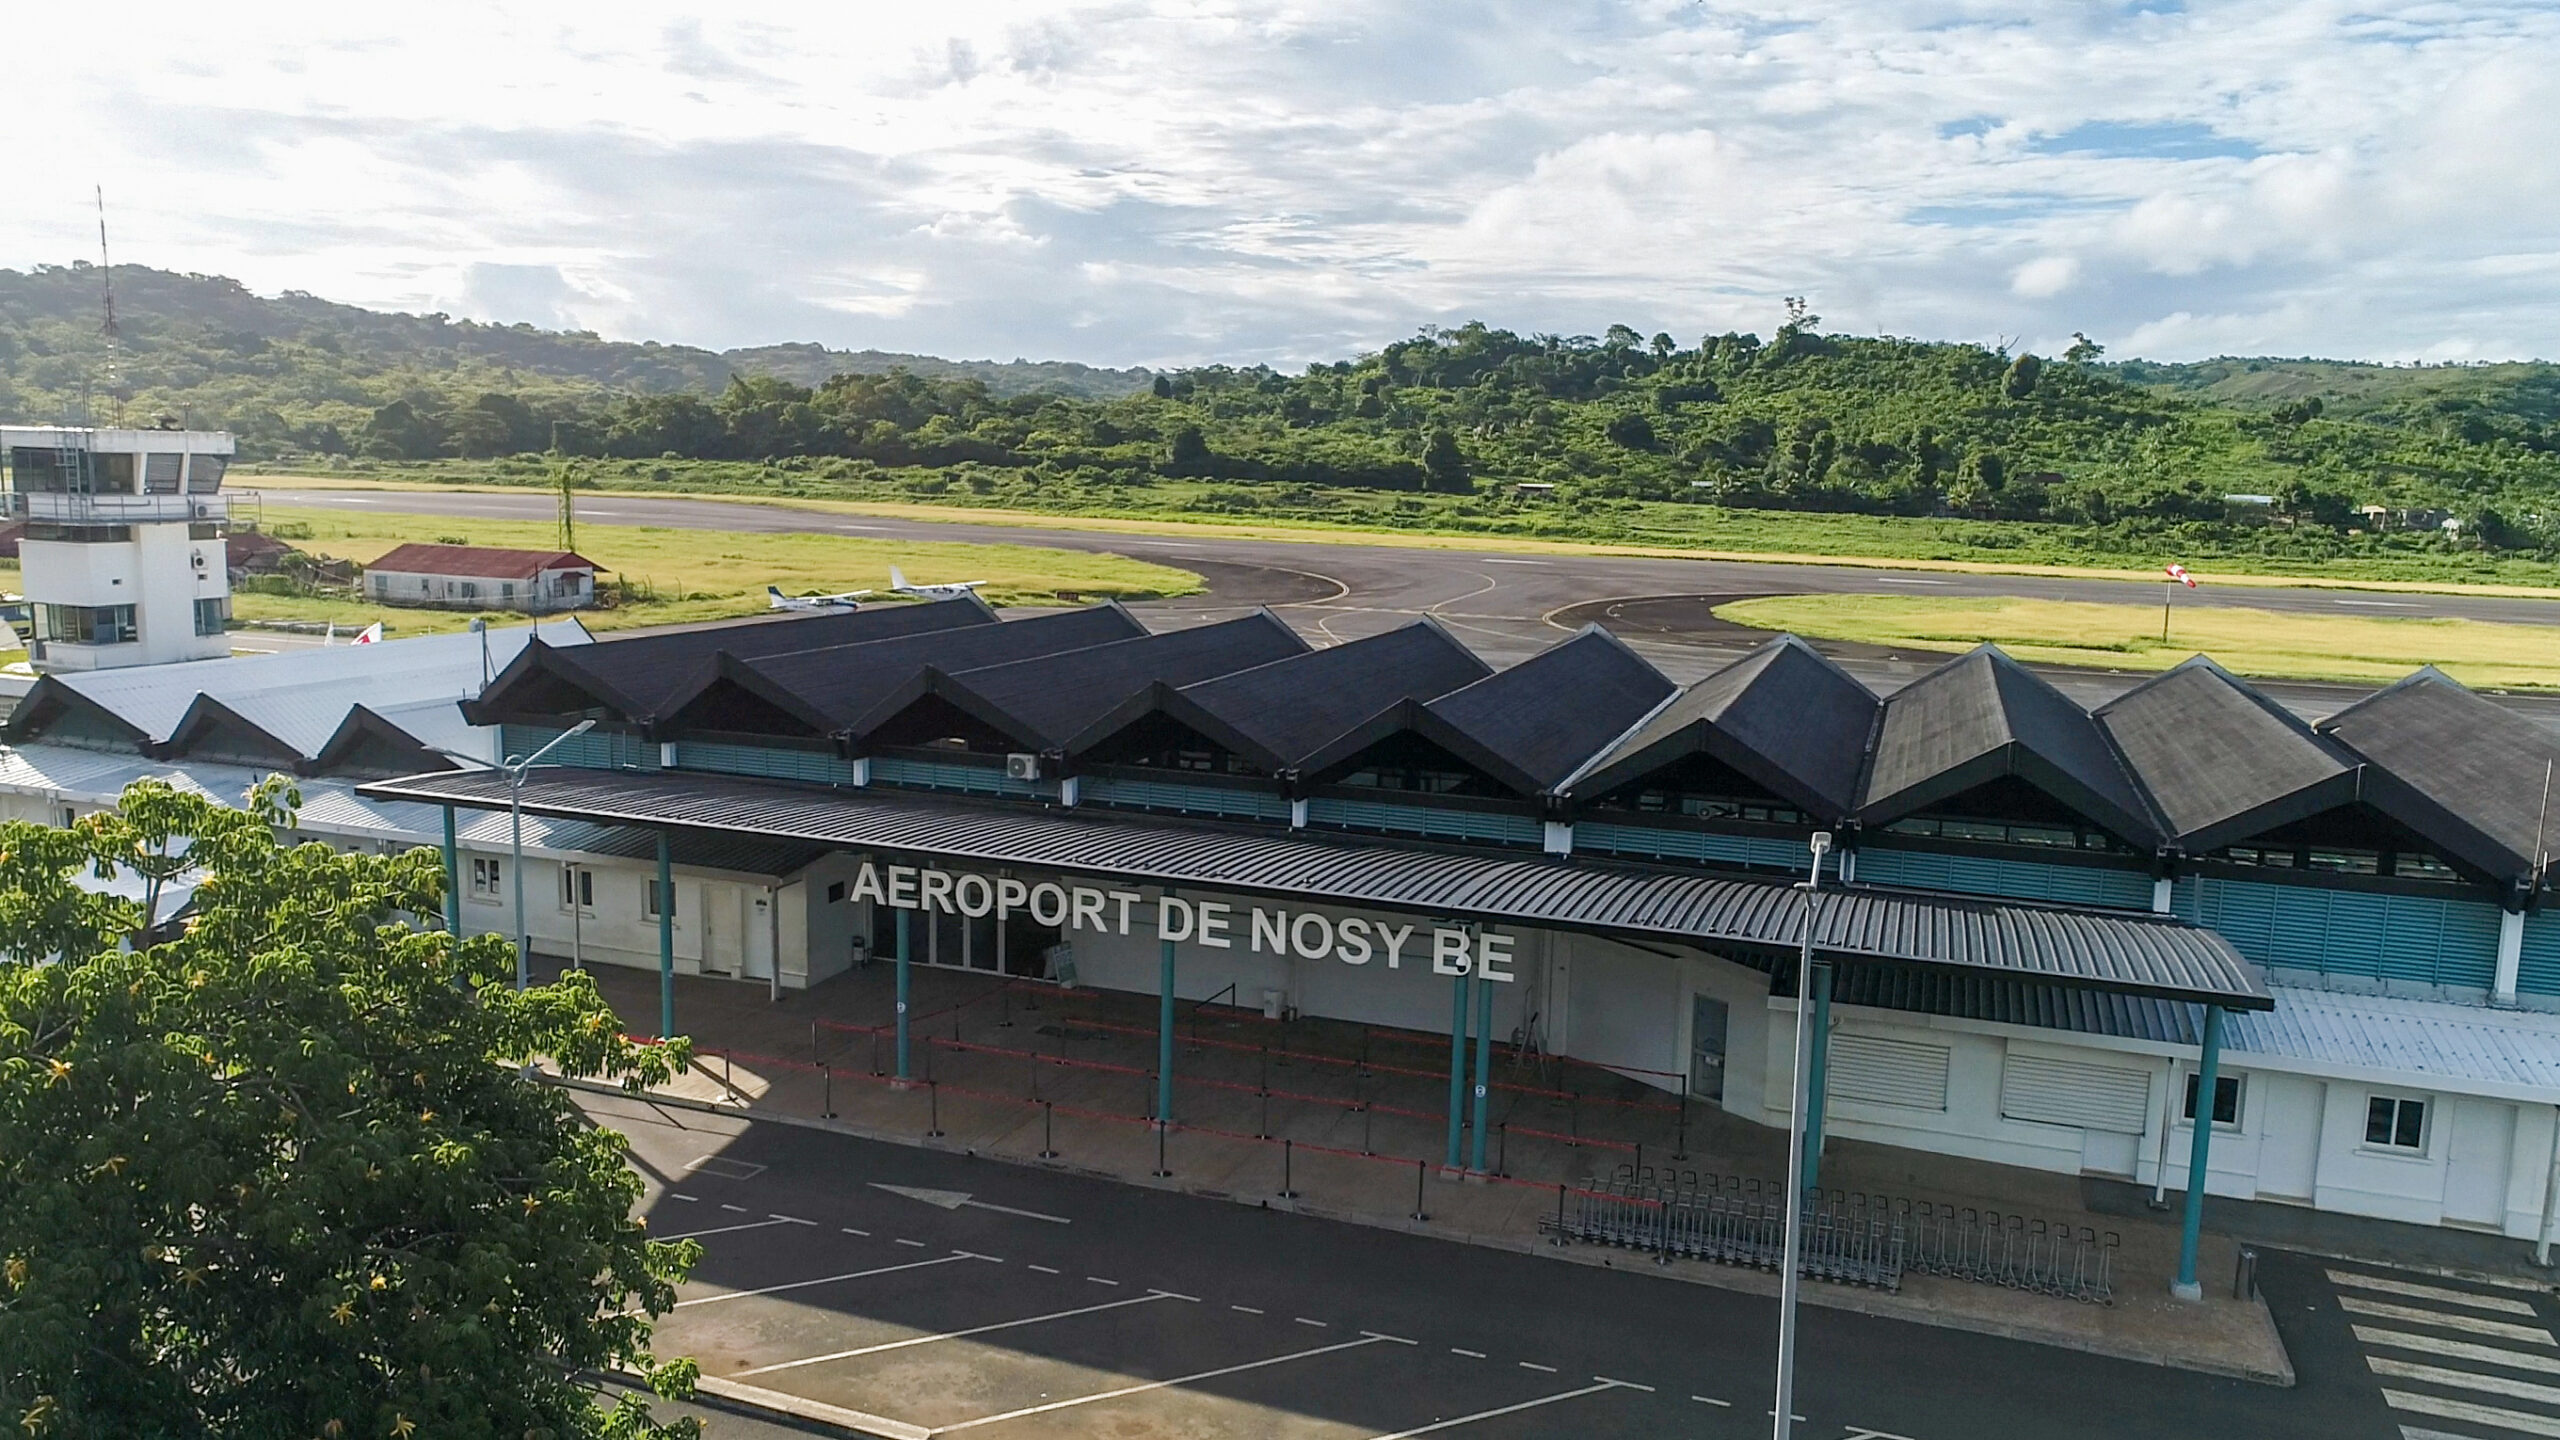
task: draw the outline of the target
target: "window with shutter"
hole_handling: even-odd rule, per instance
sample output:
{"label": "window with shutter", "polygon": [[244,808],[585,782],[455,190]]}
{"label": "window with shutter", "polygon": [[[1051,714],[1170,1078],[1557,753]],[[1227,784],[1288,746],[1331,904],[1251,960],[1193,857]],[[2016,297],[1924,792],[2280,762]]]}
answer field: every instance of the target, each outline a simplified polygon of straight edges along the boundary
{"label": "window with shutter", "polygon": [[2004,1058],[2000,1108],[2003,1118],[2138,1136],[2146,1131],[2150,1111],[2148,1074],[2142,1071],[2074,1062],[2012,1052]]}
{"label": "window with shutter", "polygon": [[1947,1108],[1948,1078],[1951,1052],[1948,1046],[1864,1035],[1835,1033],[1830,1040],[1826,1090],[1829,1099],[1865,1101],[1942,1112]]}

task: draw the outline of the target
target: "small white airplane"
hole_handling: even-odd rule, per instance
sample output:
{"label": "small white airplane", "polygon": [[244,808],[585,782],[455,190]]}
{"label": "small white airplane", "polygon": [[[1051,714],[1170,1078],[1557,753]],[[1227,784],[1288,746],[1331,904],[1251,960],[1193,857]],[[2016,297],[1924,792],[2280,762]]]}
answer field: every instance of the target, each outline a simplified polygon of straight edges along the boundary
{"label": "small white airplane", "polygon": [[895,593],[933,600],[960,598],[971,594],[989,582],[982,580],[915,585],[908,582],[899,568],[893,565],[890,570],[891,588]]}
{"label": "small white airplane", "polygon": [[866,589],[827,595],[805,596],[788,596],[777,587],[769,584],[767,588],[770,610],[808,611],[851,610],[859,608],[858,600],[873,593]]}

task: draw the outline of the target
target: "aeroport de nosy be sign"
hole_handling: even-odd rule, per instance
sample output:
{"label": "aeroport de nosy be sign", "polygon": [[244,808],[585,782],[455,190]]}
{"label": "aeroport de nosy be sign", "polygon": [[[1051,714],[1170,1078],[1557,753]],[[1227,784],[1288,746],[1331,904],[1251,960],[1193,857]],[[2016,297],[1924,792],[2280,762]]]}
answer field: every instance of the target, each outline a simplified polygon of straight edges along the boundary
{"label": "aeroport de nosy be sign", "polygon": [[[1425,948],[1415,944],[1417,925],[1355,915],[1338,918],[1316,911],[1248,906],[1241,917],[1235,904],[1165,895],[1151,899],[1142,892],[894,865],[880,866],[863,862],[849,896],[901,910],[1002,918],[1018,913],[1071,934],[1079,929],[1125,936],[1146,925],[1138,907],[1150,907],[1156,939],[1310,959],[1333,958],[1357,967],[1379,960],[1388,969],[1399,969],[1408,958],[1421,965]],[[1432,973],[1510,982],[1514,935],[1496,931],[1432,925],[1425,943]]]}

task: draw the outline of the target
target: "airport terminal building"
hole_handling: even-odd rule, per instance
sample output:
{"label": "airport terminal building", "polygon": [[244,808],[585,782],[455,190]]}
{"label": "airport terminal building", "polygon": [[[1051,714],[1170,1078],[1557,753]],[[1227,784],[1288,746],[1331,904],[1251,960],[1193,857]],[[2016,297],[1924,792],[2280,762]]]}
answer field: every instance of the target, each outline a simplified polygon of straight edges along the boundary
{"label": "airport terminal building", "polygon": [[[2184,1188],[2203,1107],[2210,1192],[2534,1239],[2550,1232],[2560,1077],[2560,924],[2542,905],[2559,737],[2429,671],[2310,725],[2206,661],[2192,661],[2090,712],[1993,648],[1959,657],[1885,700],[1791,637],[1682,687],[1596,627],[1498,672],[1430,621],[1318,651],[1268,613],[1156,635],[1116,605],[1004,620],[971,599],[572,644],[526,643],[460,711],[503,754],[526,755],[579,726],[523,784],[524,813],[587,840],[537,854],[535,942],[562,955],[578,925],[596,959],[801,988],[863,963],[935,966],[1478,1037],[1596,1063],[1759,1123],[1785,1125],[1798,991],[1815,1007],[1828,1133],[1996,1162]],[[347,779],[347,801],[449,836],[459,925],[504,931],[504,908],[484,902],[509,788],[492,770]],[[11,729],[23,754],[66,743],[41,716]],[[1816,831],[1836,837],[1816,891],[1804,889]]]}

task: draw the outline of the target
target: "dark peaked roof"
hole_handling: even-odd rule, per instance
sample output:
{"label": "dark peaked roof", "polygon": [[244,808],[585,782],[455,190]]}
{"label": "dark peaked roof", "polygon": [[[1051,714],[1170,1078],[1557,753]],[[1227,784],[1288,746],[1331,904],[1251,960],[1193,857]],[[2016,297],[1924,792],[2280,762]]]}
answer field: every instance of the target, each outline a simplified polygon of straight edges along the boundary
{"label": "dark peaked roof", "polygon": [[1795,636],[1783,634],[1681,692],[1625,733],[1566,784],[1570,795],[1599,797],[1693,753],[1706,753],[1824,822],[1840,819],[1855,811],[1860,775],[1881,702],[1862,684]]}
{"label": "dark peaked roof", "polygon": [[582,707],[555,704],[563,687],[582,694],[620,719],[645,723],[668,711],[670,702],[716,654],[745,658],[997,622],[993,611],[973,596],[962,599],[821,614],[794,614],[657,634],[618,637],[567,648],[534,643],[502,671],[475,705],[465,709],[478,724],[517,714],[568,713]]}
{"label": "dark peaked roof", "polygon": [[926,696],[935,696],[1032,749],[1054,752],[1130,697],[1158,683],[1179,687],[1307,651],[1304,641],[1267,609],[1253,615],[1164,634],[1148,635],[953,673],[932,665],[882,699],[849,728],[857,744]]}
{"label": "dark peaked roof", "polygon": [[2166,824],[2169,837],[2193,851],[2206,851],[2355,800],[2358,790],[2355,761],[2299,719],[2200,655],[2100,706],[2094,714]]}
{"label": "dark peaked roof", "polygon": [[1485,768],[1528,795],[1552,791],[1590,757],[1663,702],[1676,688],[1671,681],[1596,622],[1527,660],[1433,700],[1424,707],[1423,732],[1458,750],[1442,729],[1473,744]]}
{"label": "dark peaked roof", "polygon": [[2160,843],[2160,828],[2101,728],[2089,713],[2012,658],[1986,644],[1915,681],[1885,701],[1858,818],[1867,823],[1888,823],[2002,776],[2013,775],[2140,848]]}
{"label": "dark peaked roof", "polygon": [[1267,772],[1291,770],[1328,742],[1400,701],[1429,699],[1485,677],[1489,667],[1435,621],[1424,619],[1379,634],[1182,686],[1159,682],[1117,706],[1090,725],[1067,747],[1070,753],[1083,752],[1148,715],[1160,712],[1212,739]]}
{"label": "dark peaked roof", "polygon": [[665,724],[680,727],[698,722],[721,686],[732,686],[800,720],[816,735],[848,728],[890,695],[917,679],[928,666],[951,672],[1066,652],[1146,635],[1145,627],[1114,601],[1092,607],[989,624],[977,624],[746,658],[723,651],[702,665],[671,696],[664,709]]}
{"label": "dark peaked roof", "polygon": [[[2544,814],[2546,778],[2560,766],[2560,738],[2532,721],[2478,696],[2430,666],[2318,723],[2314,729],[2344,744],[2371,765],[2366,784],[2376,803],[2399,814],[2420,806],[2439,812],[2438,829],[2408,821],[2450,852],[2497,876],[2524,877],[2536,871],[2536,850],[2560,849],[2560,822]],[[2553,800],[2560,800],[2560,777],[2550,781]]]}

